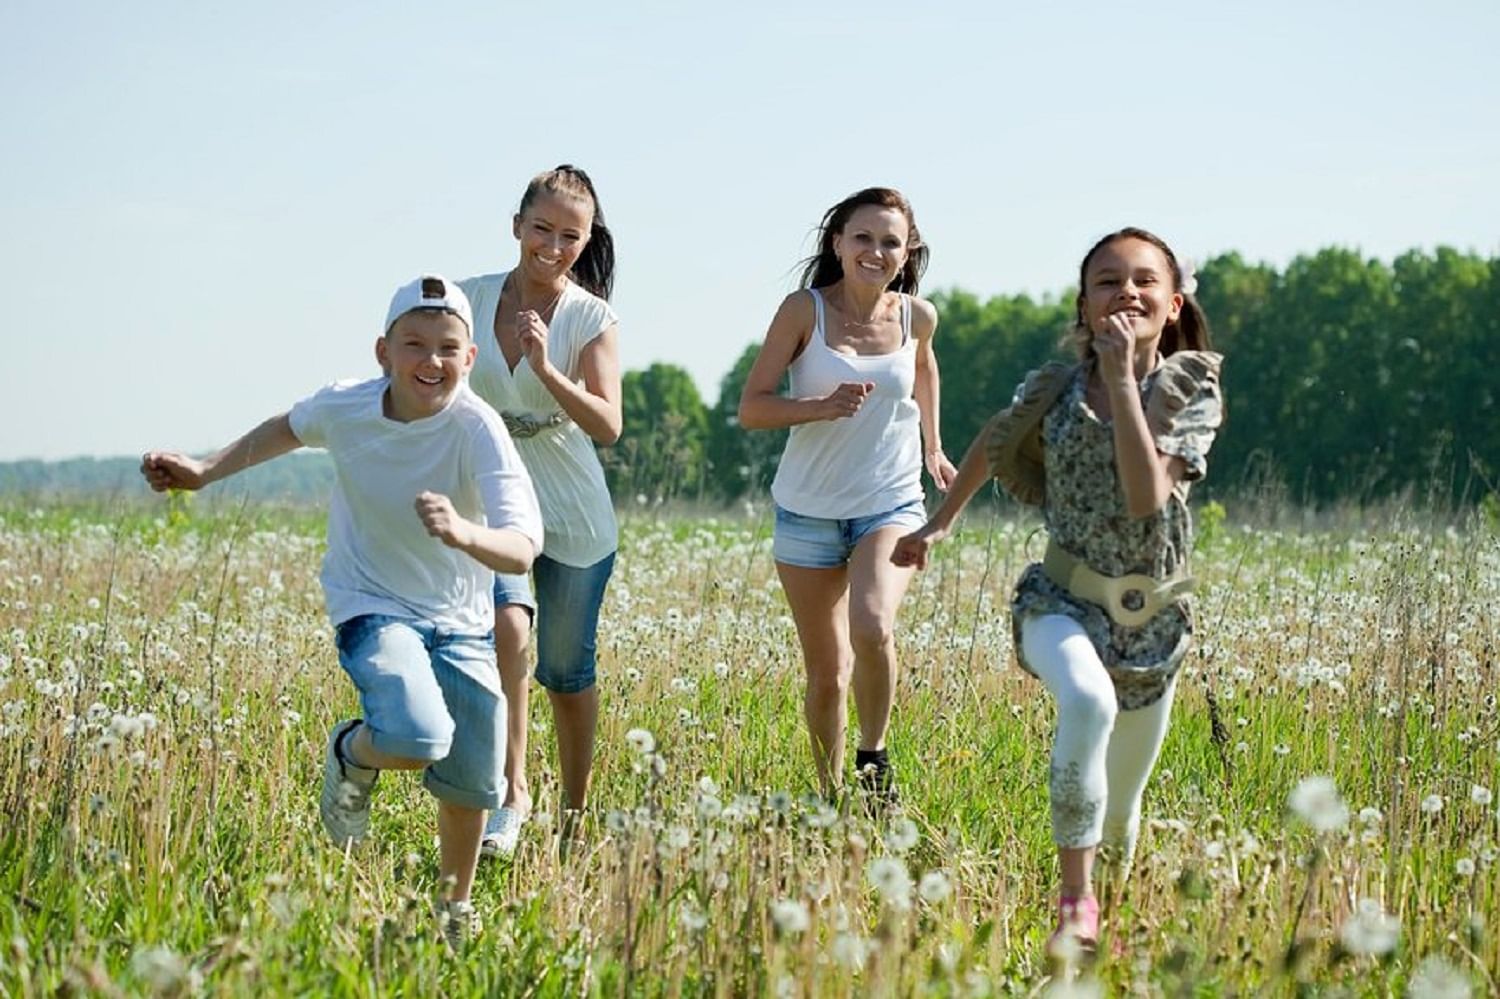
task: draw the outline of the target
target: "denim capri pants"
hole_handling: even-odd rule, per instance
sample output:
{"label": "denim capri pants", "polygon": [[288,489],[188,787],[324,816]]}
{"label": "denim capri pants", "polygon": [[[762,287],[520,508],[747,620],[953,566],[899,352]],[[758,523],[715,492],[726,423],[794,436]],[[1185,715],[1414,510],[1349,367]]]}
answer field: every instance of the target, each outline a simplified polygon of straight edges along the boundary
{"label": "denim capri pants", "polygon": [[525,574],[496,574],[494,588],[495,606],[517,605],[527,608],[536,622],[536,679],[543,688],[556,693],[577,693],[593,687],[596,681],[597,627],[605,590],[616,559],[614,552],[588,567],[574,567],[542,555],[535,558],[530,581]]}

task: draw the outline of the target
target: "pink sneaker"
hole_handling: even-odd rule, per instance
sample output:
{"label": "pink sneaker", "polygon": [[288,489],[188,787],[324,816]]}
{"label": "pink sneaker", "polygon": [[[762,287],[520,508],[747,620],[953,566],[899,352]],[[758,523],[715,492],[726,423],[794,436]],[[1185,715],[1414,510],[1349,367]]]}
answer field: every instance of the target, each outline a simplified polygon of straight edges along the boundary
{"label": "pink sneaker", "polygon": [[1058,925],[1048,940],[1047,953],[1057,957],[1067,956],[1076,947],[1082,954],[1091,954],[1096,950],[1098,942],[1099,908],[1097,897],[1091,895],[1081,898],[1064,896],[1060,898]]}

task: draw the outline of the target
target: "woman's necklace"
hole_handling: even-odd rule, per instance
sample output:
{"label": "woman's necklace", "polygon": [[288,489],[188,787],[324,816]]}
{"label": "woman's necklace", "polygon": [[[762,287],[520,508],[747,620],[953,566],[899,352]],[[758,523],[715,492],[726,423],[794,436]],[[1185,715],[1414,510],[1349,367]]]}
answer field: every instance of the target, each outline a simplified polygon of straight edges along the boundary
{"label": "woman's necklace", "polygon": [[[512,284],[511,291],[517,303],[517,314],[527,311],[535,311],[545,322],[552,315],[567,287],[567,281],[565,278],[562,286],[547,305],[541,309],[533,310],[528,310],[521,304],[522,296],[518,284]],[[514,279],[514,270],[507,278],[507,284],[511,284]]]}
{"label": "woman's necklace", "polygon": [[841,320],[845,326],[865,329],[872,328],[888,321],[889,317],[880,315],[884,302],[884,292],[882,292],[869,319],[865,321],[854,320],[848,308],[849,298],[847,292],[841,291]]}

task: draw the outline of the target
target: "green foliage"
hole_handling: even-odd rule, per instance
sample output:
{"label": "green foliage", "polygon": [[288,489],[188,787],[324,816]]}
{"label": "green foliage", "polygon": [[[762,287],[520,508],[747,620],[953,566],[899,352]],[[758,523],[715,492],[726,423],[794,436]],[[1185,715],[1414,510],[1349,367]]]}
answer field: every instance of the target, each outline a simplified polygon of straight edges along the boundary
{"label": "green foliage", "polygon": [[707,462],[708,412],[689,374],[682,368],[673,364],[655,363],[644,371],[626,372],[622,380],[623,435],[615,445],[601,451],[611,492],[621,496],[640,494],[653,498],[702,497],[710,470]]}

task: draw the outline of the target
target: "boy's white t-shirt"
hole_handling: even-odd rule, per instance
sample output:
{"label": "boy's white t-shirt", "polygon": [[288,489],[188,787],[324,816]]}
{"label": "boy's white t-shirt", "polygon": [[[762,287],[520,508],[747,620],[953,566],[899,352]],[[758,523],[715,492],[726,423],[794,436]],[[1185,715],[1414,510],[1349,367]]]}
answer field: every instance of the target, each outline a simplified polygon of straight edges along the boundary
{"label": "boy's white t-shirt", "polygon": [[444,410],[430,417],[405,423],[386,418],[382,401],[390,379],[336,382],[297,403],[289,413],[292,431],[305,446],[327,448],[338,472],[328,521],[328,547],[321,574],[329,620],[336,625],[363,614],[381,614],[424,621],[461,633],[485,633],[493,627],[493,571],[474,558],[428,535],[415,509],[416,496],[425,491],[445,494],[462,517],[490,527],[514,530],[530,539],[536,552],[542,550],[543,526],[534,488],[500,417],[464,383]]}

